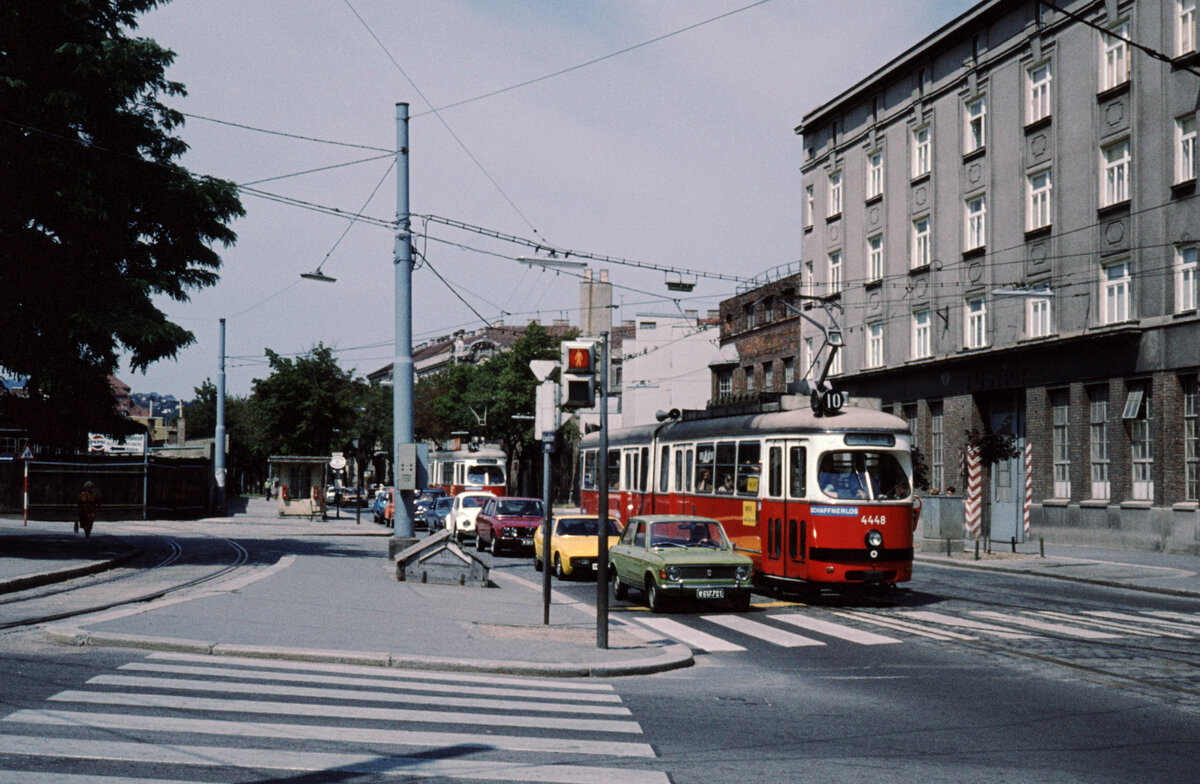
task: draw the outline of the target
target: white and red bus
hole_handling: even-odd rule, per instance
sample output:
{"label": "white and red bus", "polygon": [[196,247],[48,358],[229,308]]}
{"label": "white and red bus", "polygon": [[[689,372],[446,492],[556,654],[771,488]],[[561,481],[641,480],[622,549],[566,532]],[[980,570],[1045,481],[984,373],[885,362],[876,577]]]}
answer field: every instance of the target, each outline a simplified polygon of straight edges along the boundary
{"label": "white and red bus", "polygon": [[[608,474],[609,510],[623,520],[640,513],[693,514],[719,519],[737,549],[752,558],[759,581],[787,589],[860,584],[892,585],[912,579],[913,539],[921,502],[912,493],[911,438],[906,421],[876,409],[851,407],[818,416],[807,407],[712,417],[703,411],[687,411],[661,424],[616,430],[609,433]],[[591,433],[581,443],[581,505],[594,514],[598,504],[599,433]]]}
{"label": "white and red bus", "polygon": [[429,454],[429,487],[442,490],[452,496],[468,490],[481,490],[504,496],[507,492],[506,470],[507,456],[503,449],[480,447],[476,449],[442,450],[431,450]]}

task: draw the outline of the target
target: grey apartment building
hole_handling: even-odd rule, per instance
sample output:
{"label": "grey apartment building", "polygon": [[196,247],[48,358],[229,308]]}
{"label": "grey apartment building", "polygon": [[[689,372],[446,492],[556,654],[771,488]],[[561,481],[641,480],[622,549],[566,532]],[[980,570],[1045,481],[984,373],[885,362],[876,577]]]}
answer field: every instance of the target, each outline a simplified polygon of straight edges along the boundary
{"label": "grey apartment building", "polygon": [[[1196,143],[1200,79],[1195,0],[990,0],[980,3],[844,92],[806,113],[801,124],[804,239],[799,293],[824,298],[840,307],[846,344],[835,366],[834,384],[854,394],[882,399],[886,408],[908,419],[931,471],[931,489],[963,488],[960,462],[968,427],[1010,433],[1031,450],[1032,533],[1114,544],[1195,551],[1200,543],[1198,512],[1197,376],[1200,360],[1197,266],[1200,230]],[[1025,462],[1018,457],[988,471],[992,537],[1024,539]],[[821,339],[814,327],[796,319],[798,361],[806,369],[822,358]]]}

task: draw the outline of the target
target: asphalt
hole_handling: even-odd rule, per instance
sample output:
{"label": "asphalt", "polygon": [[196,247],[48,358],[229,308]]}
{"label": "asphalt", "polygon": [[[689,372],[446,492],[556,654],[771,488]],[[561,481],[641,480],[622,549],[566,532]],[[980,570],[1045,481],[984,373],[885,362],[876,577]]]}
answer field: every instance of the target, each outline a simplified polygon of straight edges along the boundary
{"label": "asphalt", "polygon": [[[486,588],[396,581],[386,552],[391,531],[372,523],[369,514],[356,524],[352,514],[325,521],[280,519],[263,499],[250,499],[244,511],[229,517],[194,521],[100,522],[90,540],[72,532],[72,524],[0,518],[0,594],[10,594],[119,567],[137,555],[134,535],[185,530],[235,539],[305,540],[309,545],[270,564],[244,566],[228,577],[150,601],[77,617],[42,627],[49,639],[72,645],[114,646],[223,655],[429,669],[571,677],[602,677],[650,673],[693,665],[692,650],[616,615],[610,617],[607,648],[597,646],[595,607],[553,591],[549,625],[543,623],[542,585],[513,574],[516,559],[499,559]],[[1031,543],[985,552],[919,552],[917,566],[992,570],[1188,597],[1200,597],[1200,558],[1193,556]],[[353,536],[354,548],[337,545]]]}

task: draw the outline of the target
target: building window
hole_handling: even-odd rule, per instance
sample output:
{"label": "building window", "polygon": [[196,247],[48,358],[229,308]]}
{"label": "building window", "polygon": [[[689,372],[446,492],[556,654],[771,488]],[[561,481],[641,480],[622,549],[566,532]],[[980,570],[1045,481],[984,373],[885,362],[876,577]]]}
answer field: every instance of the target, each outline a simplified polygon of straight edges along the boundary
{"label": "building window", "polygon": [[913,130],[912,135],[912,177],[914,178],[929,174],[931,170],[932,155],[931,142],[931,131],[930,126],[926,125]]}
{"label": "building window", "polygon": [[965,106],[964,154],[970,154],[983,148],[986,142],[985,129],[985,123],[987,111],[986,97],[981,96],[967,102]]}
{"label": "building window", "polygon": [[833,217],[839,215],[842,211],[842,173],[839,171],[830,174],[828,178],[829,187],[828,194],[828,216]]}
{"label": "building window", "polygon": [[1197,309],[1197,303],[1200,293],[1197,276],[1198,246],[1194,245],[1187,246],[1176,246],[1175,251],[1175,278],[1176,312],[1184,312]]}
{"label": "building window", "polygon": [[931,357],[930,310],[921,310],[912,313],[912,359],[918,359]]}
{"label": "building window", "polygon": [[1050,399],[1052,410],[1052,427],[1053,497],[1058,498],[1070,498],[1071,490],[1070,486],[1069,415],[1070,411],[1069,394],[1067,390],[1051,392]]}
{"label": "building window", "polygon": [[1196,179],[1197,172],[1196,151],[1197,127],[1195,114],[1188,114],[1175,120],[1175,182],[1180,183]]}
{"label": "building window", "polygon": [[1176,56],[1182,56],[1194,52],[1196,47],[1196,0],[1176,0],[1175,4],[1176,10]]}
{"label": "building window", "polygon": [[752,302],[747,304],[743,307],[745,324],[747,330],[755,328],[757,324],[756,317],[755,304]]}
{"label": "building window", "polygon": [[815,295],[815,286],[814,263],[812,260],[804,261],[804,277],[803,282],[805,295],[811,298]]}
{"label": "building window", "polygon": [[942,402],[930,403],[931,430],[930,481],[933,488],[941,490],[945,489],[944,479],[945,475],[944,428],[944,417],[943,406]]}
{"label": "building window", "polygon": [[867,325],[867,367],[872,368],[883,367],[883,326],[882,322],[875,322]]}
{"label": "building window", "polygon": [[1046,227],[1051,225],[1051,207],[1050,203],[1052,188],[1052,177],[1050,169],[1046,169],[1029,175],[1027,179],[1027,230],[1034,230]]}
{"label": "building window", "polygon": [[1129,261],[1123,260],[1102,267],[1101,297],[1101,324],[1119,323],[1130,320],[1130,284]]}
{"label": "building window", "polygon": [[987,344],[986,302],[983,296],[967,298],[965,305],[966,312],[965,333],[965,344],[968,349],[984,348]]}
{"label": "building window", "polygon": [[746,366],[744,369],[746,392],[749,396],[756,392],[756,383],[754,366]]}
{"label": "building window", "polygon": [[1039,338],[1051,335],[1053,331],[1052,324],[1052,307],[1050,298],[1031,297],[1026,300],[1026,334],[1028,338]]}
{"label": "building window", "polygon": [[773,362],[767,362],[763,364],[763,391],[773,391],[774,385]]}
{"label": "building window", "polygon": [[1127,40],[1129,36],[1129,22],[1125,20],[1110,28],[1108,32],[1101,34],[1101,91],[1110,89],[1128,81],[1130,74],[1129,50]]}
{"label": "building window", "polygon": [[813,226],[815,215],[815,201],[814,186],[810,184],[805,187],[805,226],[810,228]]}
{"label": "building window", "polygon": [[1134,500],[1152,501],[1154,493],[1153,470],[1154,463],[1152,405],[1149,384],[1143,384],[1130,388],[1124,418],[1130,419],[1130,437],[1133,489],[1132,496]]}
{"label": "building window", "polygon": [[828,255],[829,288],[827,293],[834,294],[841,292],[842,288],[842,255],[840,251],[836,251]]}
{"label": "building window", "polygon": [[774,299],[772,297],[768,297],[763,300],[762,321],[763,324],[768,324],[774,321],[775,309]]}
{"label": "building window", "polygon": [[966,250],[971,250],[981,248],[986,244],[986,196],[982,195],[966,200]]}
{"label": "building window", "polygon": [[717,393],[718,397],[727,397],[733,395],[733,371],[729,369],[717,371]]}
{"label": "building window", "polygon": [[843,371],[843,351],[839,348],[831,346],[828,350],[831,352],[830,356],[829,375],[832,376],[840,375]]}
{"label": "building window", "polygon": [[1090,416],[1089,425],[1090,447],[1091,494],[1094,499],[1108,499],[1110,494],[1109,473],[1108,438],[1108,389],[1103,387],[1097,387],[1090,390]]}
{"label": "building window", "polygon": [[1049,116],[1051,112],[1051,92],[1052,71],[1050,61],[1031,66],[1027,71],[1027,83],[1028,87],[1027,100],[1027,124],[1035,122]]}
{"label": "building window", "polygon": [[910,265],[914,269],[930,265],[931,260],[931,220],[927,216],[913,221],[911,258]]}
{"label": "building window", "polygon": [[804,366],[805,378],[811,377],[815,359],[814,348],[814,341],[812,337],[806,337],[803,342],[804,350],[802,359]]}
{"label": "building window", "polygon": [[1130,146],[1129,139],[1102,146],[1102,170],[1101,207],[1117,204],[1128,200],[1130,157]]}
{"label": "building window", "polygon": [[785,385],[790,385],[796,381],[795,372],[794,359],[790,357],[784,359],[784,381]]}
{"label": "building window", "polygon": [[868,154],[867,159],[867,178],[866,197],[868,200],[883,194],[883,154],[881,150],[877,150]]}
{"label": "building window", "polygon": [[868,271],[867,278],[868,282],[881,280],[883,276],[883,239],[881,234],[867,238],[867,263]]}
{"label": "building window", "polygon": [[1200,500],[1200,429],[1197,424],[1200,419],[1200,405],[1198,401],[1198,382],[1196,377],[1182,379],[1184,431],[1185,481],[1185,499],[1191,501]]}

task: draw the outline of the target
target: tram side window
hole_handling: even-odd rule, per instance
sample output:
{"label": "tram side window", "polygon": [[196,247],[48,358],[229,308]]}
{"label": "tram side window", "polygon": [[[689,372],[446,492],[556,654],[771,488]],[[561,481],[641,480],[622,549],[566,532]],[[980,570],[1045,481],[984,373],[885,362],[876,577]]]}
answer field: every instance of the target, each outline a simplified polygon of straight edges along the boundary
{"label": "tram side window", "polygon": [[716,467],[715,471],[716,489],[718,493],[730,494],[734,493],[735,483],[736,455],[736,444],[732,442],[719,442],[716,448]]}
{"label": "tram side window", "polygon": [[454,485],[454,462],[445,462],[441,464],[441,480],[444,485]]}
{"label": "tram side window", "polygon": [[713,493],[714,466],[716,454],[715,445],[711,443],[697,445],[696,458],[696,478],[695,487],[697,492]]}
{"label": "tram side window", "polygon": [[737,452],[737,466],[736,481],[737,493],[740,495],[757,496],[759,492],[761,465],[761,445],[757,442],[747,441],[738,443]]}
{"label": "tram side window", "polygon": [[618,490],[620,481],[621,453],[617,450],[609,450],[607,462],[607,481],[609,490]]}
{"label": "tram side window", "polygon": [[692,492],[693,462],[693,451],[690,447],[686,452],[685,461],[685,471],[684,475],[685,479],[685,492]]}
{"label": "tram side window", "polygon": [[806,447],[792,447],[789,454],[790,460],[789,489],[791,498],[803,498],[807,496],[806,483]]}
{"label": "tram side window", "polygon": [[886,452],[842,451],[826,453],[822,456],[819,466],[819,482],[822,492],[828,497],[840,499],[860,499],[899,500],[908,497],[911,491],[906,472],[894,454]]}
{"label": "tram side window", "polygon": [[776,446],[769,449],[768,466],[768,497],[778,498],[782,496],[783,460],[783,451],[781,447]]}
{"label": "tram side window", "polygon": [[676,450],[674,454],[675,461],[674,466],[675,476],[674,489],[677,493],[682,490],[683,476],[683,450]]}
{"label": "tram side window", "polygon": [[666,493],[669,488],[669,470],[670,466],[669,457],[669,447],[664,445],[660,450],[659,473],[659,493]]}
{"label": "tram side window", "polygon": [[625,489],[629,490],[636,489],[634,486],[634,478],[636,475],[636,470],[634,466],[636,459],[636,454],[632,452],[626,452],[624,456],[625,477],[626,485]]}
{"label": "tram side window", "polygon": [[584,490],[596,490],[596,463],[597,451],[585,451],[583,457],[582,486]]}
{"label": "tram side window", "polygon": [[640,461],[639,490],[645,492],[651,490],[649,479],[649,451],[648,447],[642,447],[640,451]]}

